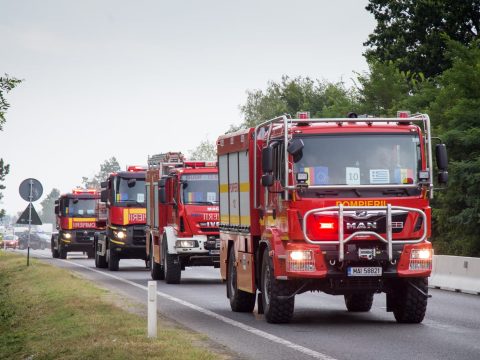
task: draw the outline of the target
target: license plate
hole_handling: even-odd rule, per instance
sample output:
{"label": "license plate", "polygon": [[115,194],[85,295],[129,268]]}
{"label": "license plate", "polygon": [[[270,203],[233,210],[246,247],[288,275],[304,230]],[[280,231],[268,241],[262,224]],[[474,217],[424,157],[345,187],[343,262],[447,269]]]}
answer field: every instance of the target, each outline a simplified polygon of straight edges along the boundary
{"label": "license plate", "polygon": [[210,255],[218,255],[220,254],[220,250],[210,250]]}
{"label": "license plate", "polygon": [[347,271],[348,276],[381,276],[382,274],[382,267],[349,267],[348,266]]}

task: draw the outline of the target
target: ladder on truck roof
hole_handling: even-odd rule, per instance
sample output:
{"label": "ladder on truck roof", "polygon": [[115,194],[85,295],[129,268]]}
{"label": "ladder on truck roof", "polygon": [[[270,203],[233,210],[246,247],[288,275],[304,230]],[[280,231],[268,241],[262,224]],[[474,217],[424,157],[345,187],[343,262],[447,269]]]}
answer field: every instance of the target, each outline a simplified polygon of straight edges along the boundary
{"label": "ladder on truck roof", "polygon": [[185,159],[184,155],[180,152],[168,152],[166,153],[162,153],[149,156],[147,161],[148,165],[148,169],[160,169],[161,175],[167,174],[169,169],[183,166]]}

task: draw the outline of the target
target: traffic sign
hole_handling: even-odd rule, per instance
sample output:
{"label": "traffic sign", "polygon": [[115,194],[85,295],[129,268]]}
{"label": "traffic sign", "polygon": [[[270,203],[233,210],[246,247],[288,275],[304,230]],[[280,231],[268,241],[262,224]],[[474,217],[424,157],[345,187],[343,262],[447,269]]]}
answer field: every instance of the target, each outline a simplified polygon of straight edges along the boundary
{"label": "traffic sign", "polygon": [[21,197],[26,201],[27,201],[31,202],[36,201],[42,196],[43,192],[43,188],[40,182],[37,180],[33,178],[29,178],[22,181],[22,182],[19,187],[19,192]]}
{"label": "traffic sign", "polygon": [[42,223],[37,212],[36,211],[32,203],[30,203],[18,219],[16,224],[29,225],[29,217],[30,211],[29,207],[31,207],[31,220],[30,225],[42,225]]}

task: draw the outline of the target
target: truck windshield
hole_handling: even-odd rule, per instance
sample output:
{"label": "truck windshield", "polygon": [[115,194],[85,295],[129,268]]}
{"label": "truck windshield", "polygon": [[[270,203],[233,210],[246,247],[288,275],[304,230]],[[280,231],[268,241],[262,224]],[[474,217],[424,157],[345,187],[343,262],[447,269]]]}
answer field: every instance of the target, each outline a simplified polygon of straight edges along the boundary
{"label": "truck windshield", "polygon": [[95,212],[96,202],[99,200],[93,199],[83,199],[68,199],[68,206],[65,207],[64,212],[65,216],[86,217],[90,217],[95,216]]}
{"label": "truck windshield", "polygon": [[181,179],[183,191],[181,192],[182,196],[181,200],[185,204],[218,204],[219,199],[218,194],[218,175],[213,173],[209,174],[192,174],[182,175]]}
{"label": "truck windshield", "polygon": [[366,185],[413,184],[417,183],[419,166],[421,166],[420,145],[418,134],[358,134],[354,134],[305,136],[300,138],[304,141],[303,156],[294,164],[294,173],[303,172],[308,174],[307,184],[312,185]]}
{"label": "truck windshield", "polygon": [[142,206],[145,206],[145,179],[123,178],[119,177],[117,179],[115,197],[115,202],[120,203],[130,203]]}

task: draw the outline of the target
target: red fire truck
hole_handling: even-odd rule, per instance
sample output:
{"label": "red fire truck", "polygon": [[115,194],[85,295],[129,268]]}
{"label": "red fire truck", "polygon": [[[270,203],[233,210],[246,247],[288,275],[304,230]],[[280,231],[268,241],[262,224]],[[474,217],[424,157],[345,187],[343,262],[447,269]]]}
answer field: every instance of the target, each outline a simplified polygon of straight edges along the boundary
{"label": "red fire truck", "polygon": [[172,152],[151,156],[148,161],[149,167],[147,171],[147,254],[150,260],[151,276],[154,280],[165,280],[170,284],[180,283],[181,271],[187,266],[210,266],[219,267],[219,241],[218,222],[219,218],[218,197],[218,171],[215,160],[211,162],[199,161],[186,161],[181,153]]}
{"label": "red fire truck", "polygon": [[94,189],[84,189],[76,188],[70,193],[62,195],[59,199],[55,201],[56,226],[59,231],[52,235],[51,242],[52,257],[65,259],[68,251],[79,251],[86,252],[89,258],[93,258],[93,243],[95,231],[96,232],[104,229],[105,224],[98,218],[96,210],[98,206],[100,195],[98,191]]}
{"label": "red fire truck", "polygon": [[[310,119],[304,112],[297,120],[283,116],[264,122],[256,127],[221,136],[218,140],[220,203],[221,277],[226,281],[231,310],[241,312],[253,312],[258,289],[258,312],[264,314],[267,321],[273,323],[289,322],[293,316],[295,295],[310,291],[321,291],[334,295],[343,295],[348,311],[370,311],[375,293],[386,293],[387,311],[393,311],[397,322],[418,323],[424,319],[428,296],[427,279],[431,272],[433,250],[429,241],[431,209],[428,202],[433,196],[432,140],[428,115],[411,115],[402,111],[397,118],[360,118],[352,113],[348,118],[330,119]],[[436,150],[439,183],[446,183],[448,177],[446,147],[438,143]]]}
{"label": "red fire truck", "polygon": [[145,222],[146,218],[145,199],[145,172],[146,168],[141,166],[128,166],[127,170],[110,174],[106,181],[102,182],[101,201],[106,203],[107,215],[106,231],[98,234],[94,240],[95,252],[95,264],[97,268],[107,268],[112,271],[117,271],[119,268],[119,263],[120,259],[142,259],[146,260],[145,253]]}

